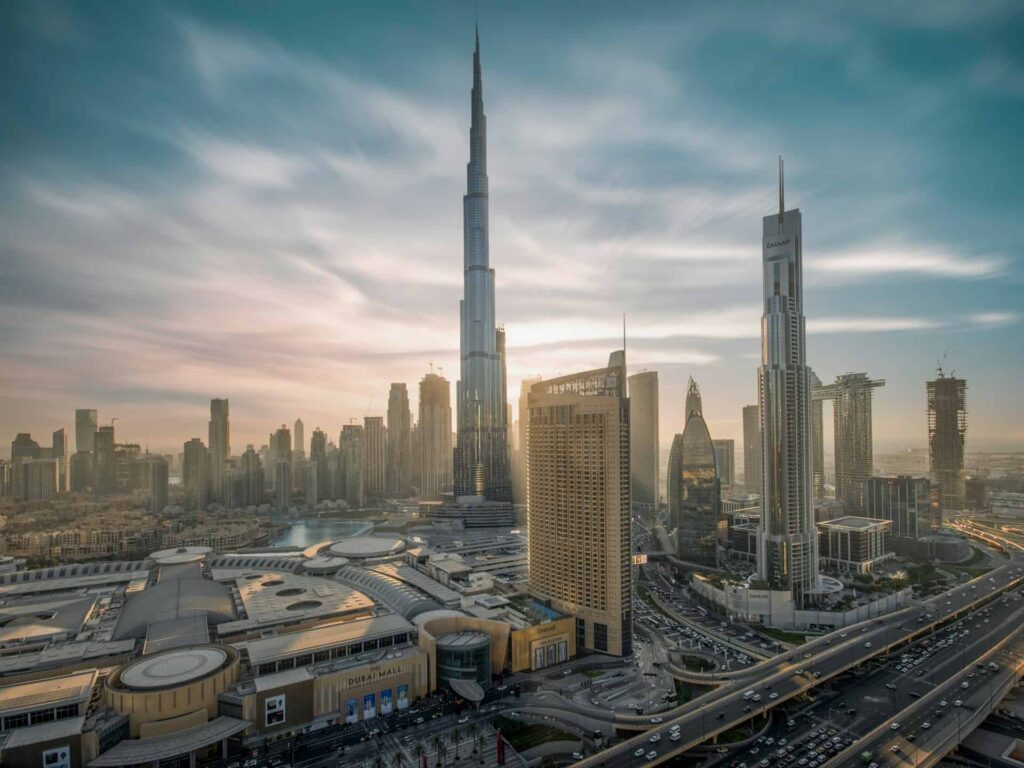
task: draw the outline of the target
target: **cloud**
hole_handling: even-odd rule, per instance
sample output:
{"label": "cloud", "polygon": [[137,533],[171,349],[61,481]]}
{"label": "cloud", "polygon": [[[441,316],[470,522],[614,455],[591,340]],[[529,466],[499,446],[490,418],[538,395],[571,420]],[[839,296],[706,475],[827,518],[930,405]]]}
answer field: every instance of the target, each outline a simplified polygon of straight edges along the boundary
{"label": "cloud", "polygon": [[850,275],[869,277],[888,274],[906,273],[959,278],[984,278],[1000,274],[1006,268],[1006,259],[998,256],[971,256],[921,245],[867,244],[854,250],[828,254],[807,261],[804,268],[809,272],[816,272],[831,275]]}

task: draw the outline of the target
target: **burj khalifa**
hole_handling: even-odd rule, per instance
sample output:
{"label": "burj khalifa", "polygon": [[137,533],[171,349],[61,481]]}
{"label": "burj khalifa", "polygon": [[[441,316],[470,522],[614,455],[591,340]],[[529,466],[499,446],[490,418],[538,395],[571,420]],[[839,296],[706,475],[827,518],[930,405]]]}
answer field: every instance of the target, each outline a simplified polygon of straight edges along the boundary
{"label": "burj khalifa", "polygon": [[495,273],[489,262],[488,213],[488,182],[486,156],[486,118],[483,105],[479,36],[477,31],[473,63],[474,67],[471,97],[470,159],[467,168],[467,192],[463,198],[464,220],[464,294],[460,306],[460,348],[461,354],[460,377],[457,388],[458,430],[453,466],[455,497],[481,496],[488,500],[506,502],[511,501],[511,486],[508,468],[506,384],[504,350],[504,330],[495,324]]}

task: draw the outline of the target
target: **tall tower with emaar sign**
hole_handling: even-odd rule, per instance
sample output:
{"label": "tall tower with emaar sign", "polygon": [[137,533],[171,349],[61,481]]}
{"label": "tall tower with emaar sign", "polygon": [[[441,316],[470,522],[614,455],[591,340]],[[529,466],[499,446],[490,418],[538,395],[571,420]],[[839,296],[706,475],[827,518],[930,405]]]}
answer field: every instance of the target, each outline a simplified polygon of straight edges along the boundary
{"label": "tall tower with emaar sign", "polygon": [[803,605],[818,588],[817,532],[814,525],[810,441],[811,420],[810,373],[805,356],[805,325],[802,296],[802,223],[799,209],[785,211],[782,159],[779,163],[779,213],[763,217],[763,272],[762,361],[758,374],[762,451],[762,491],[760,532],[758,538],[758,572],[771,590],[790,591],[797,606]]}

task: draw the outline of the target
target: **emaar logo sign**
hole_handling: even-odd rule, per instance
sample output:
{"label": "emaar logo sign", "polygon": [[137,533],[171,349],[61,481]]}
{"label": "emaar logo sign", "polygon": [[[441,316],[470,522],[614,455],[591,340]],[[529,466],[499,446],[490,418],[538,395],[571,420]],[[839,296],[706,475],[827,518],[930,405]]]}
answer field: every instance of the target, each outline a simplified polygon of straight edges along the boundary
{"label": "emaar logo sign", "polygon": [[768,242],[766,245],[767,248],[775,248],[790,244],[790,239],[788,238],[781,241]]}

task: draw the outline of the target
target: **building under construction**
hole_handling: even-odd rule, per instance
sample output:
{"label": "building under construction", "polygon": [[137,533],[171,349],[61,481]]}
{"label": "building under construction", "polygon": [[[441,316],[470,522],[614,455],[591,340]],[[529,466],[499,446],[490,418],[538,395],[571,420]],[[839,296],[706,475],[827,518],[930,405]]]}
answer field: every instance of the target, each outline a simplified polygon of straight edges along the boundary
{"label": "building under construction", "polygon": [[872,380],[864,373],[848,373],[837,377],[833,384],[815,387],[812,394],[813,401],[833,400],[835,456],[835,478],[836,498],[843,503],[846,515],[863,515],[865,510],[865,497],[867,483],[873,472],[872,394],[874,389],[885,385],[885,380]]}
{"label": "building under construction", "polygon": [[965,494],[964,459],[965,439],[967,427],[966,398],[966,380],[945,375],[940,366],[935,380],[926,382],[929,456],[929,466],[932,479],[939,487],[939,502],[943,510],[960,510],[964,508]]}

